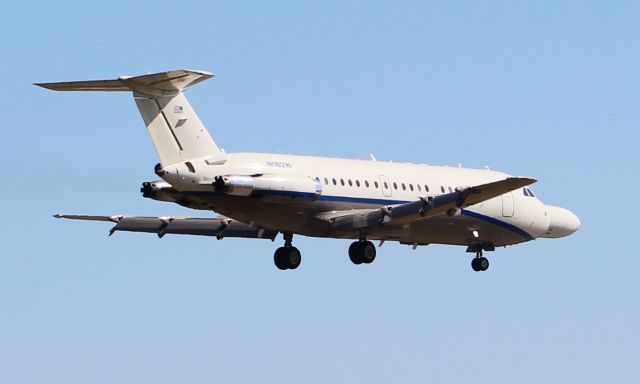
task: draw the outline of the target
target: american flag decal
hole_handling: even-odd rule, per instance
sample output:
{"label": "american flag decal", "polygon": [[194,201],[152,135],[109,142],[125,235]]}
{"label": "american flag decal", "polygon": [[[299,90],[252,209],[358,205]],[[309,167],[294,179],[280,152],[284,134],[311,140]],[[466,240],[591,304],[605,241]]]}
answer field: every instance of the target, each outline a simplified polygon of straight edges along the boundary
{"label": "american flag decal", "polygon": [[175,105],[174,108],[174,113],[183,113],[183,107],[178,105]]}

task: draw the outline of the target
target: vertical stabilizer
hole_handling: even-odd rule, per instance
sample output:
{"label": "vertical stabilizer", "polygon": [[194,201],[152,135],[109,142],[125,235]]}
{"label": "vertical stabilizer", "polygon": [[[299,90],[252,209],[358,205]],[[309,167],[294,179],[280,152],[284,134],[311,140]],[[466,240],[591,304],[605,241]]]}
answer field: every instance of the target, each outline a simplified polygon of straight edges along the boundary
{"label": "vertical stabilizer", "polygon": [[134,77],[122,77],[112,80],[99,80],[35,84],[45,88],[60,91],[132,91],[136,102],[163,166],[182,161],[208,157],[221,157],[222,153],[194,111],[183,92],[190,86],[212,77],[211,73],[202,71],[184,70],[171,71]]}
{"label": "vertical stabilizer", "polygon": [[171,164],[176,162],[212,156],[220,156],[221,152],[194,111],[184,94],[182,92],[174,96],[154,97],[134,93],[134,98],[163,165]]}

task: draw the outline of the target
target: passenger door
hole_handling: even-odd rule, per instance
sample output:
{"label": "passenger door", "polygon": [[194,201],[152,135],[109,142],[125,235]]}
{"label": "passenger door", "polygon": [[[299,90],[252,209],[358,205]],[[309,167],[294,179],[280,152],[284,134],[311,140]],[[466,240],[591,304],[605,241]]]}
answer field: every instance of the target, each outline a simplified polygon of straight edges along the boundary
{"label": "passenger door", "polygon": [[391,184],[389,180],[386,176],[382,175],[379,176],[383,197],[384,196],[389,198],[392,194]]}
{"label": "passenger door", "polygon": [[514,193],[510,192],[502,195],[502,216],[505,217],[513,217],[514,215],[514,201],[513,194]]}

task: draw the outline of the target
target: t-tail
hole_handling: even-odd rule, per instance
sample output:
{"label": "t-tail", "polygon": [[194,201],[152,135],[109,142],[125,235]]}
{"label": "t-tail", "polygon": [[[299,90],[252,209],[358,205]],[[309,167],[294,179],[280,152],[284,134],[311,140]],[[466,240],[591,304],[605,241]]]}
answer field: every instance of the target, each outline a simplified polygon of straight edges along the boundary
{"label": "t-tail", "polygon": [[160,159],[162,166],[190,160],[210,157],[215,158],[223,157],[223,153],[214,141],[196,114],[185,96],[184,91],[189,87],[214,76],[211,72],[182,69],[133,77],[121,77],[111,80],[75,81],[71,82],[37,83],[36,85],[49,89],[59,91],[131,91],[142,116]]}

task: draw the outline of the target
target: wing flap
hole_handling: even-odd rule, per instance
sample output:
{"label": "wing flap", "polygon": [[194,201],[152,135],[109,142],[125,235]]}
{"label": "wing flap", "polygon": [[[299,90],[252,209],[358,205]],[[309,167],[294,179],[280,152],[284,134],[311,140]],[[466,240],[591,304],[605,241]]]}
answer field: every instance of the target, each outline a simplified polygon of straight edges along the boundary
{"label": "wing flap", "polygon": [[166,234],[176,234],[210,236],[214,236],[220,239],[227,237],[244,238],[257,238],[274,240],[278,232],[242,223],[225,217],[211,218],[158,217],[126,216],[121,215],[107,216],[81,215],[66,215],[58,214],[53,217],[77,220],[102,221],[113,222],[117,224],[110,230],[109,236],[118,231],[152,233],[162,237]]}

